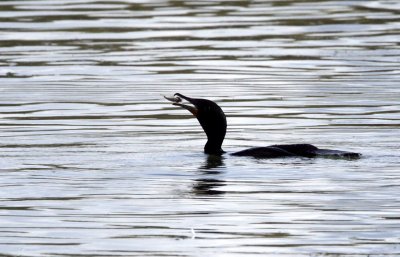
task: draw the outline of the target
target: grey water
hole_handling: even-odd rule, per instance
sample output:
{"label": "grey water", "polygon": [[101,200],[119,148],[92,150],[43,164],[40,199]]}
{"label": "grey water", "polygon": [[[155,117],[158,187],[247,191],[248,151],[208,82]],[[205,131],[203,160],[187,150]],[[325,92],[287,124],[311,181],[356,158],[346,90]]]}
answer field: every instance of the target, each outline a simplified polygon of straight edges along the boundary
{"label": "grey water", "polygon": [[[0,4],[0,256],[391,256],[400,255],[400,2],[395,0],[356,1],[336,0],[224,0],[206,1],[122,0],[116,1],[68,0],[2,0]],[[279,143],[312,143],[320,147],[360,152],[364,156],[359,160],[291,158],[277,159],[255,159],[225,155],[220,158],[202,153],[206,138],[198,122],[189,112],[171,105],[162,96],[177,93],[214,100],[222,107],[228,118],[228,131],[223,147],[226,152]]]}

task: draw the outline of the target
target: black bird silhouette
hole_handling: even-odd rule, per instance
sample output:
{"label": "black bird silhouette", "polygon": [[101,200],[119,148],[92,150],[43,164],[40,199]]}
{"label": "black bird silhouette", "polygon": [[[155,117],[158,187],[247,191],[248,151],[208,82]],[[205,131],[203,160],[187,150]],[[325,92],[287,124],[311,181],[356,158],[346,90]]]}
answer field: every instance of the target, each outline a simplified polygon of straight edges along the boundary
{"label": "black bird silhouette", "polygon": [[[177,93],[172,97],[164,97],[173,103],[173,105],[179,106],[190,111],[198,120],[208,138],[206,145],[205,143],[204,151],[206,154],[221,155],[225,152],[222,149],[222,144],[226,134],[227,125],[226,116],[220,107],[214,102],[206,99],[192,98]],[[360,158],[361,154],[353,152],[327,149],[322,149],[310,144],[285,144],[281,145],[274,145],[263,147],[256,147],[247,149],[230,154],[236,156],[249,156],[259,158],[297,157],[319,157]],[[192,105],[183,104],[182,99],[187,101]]]}

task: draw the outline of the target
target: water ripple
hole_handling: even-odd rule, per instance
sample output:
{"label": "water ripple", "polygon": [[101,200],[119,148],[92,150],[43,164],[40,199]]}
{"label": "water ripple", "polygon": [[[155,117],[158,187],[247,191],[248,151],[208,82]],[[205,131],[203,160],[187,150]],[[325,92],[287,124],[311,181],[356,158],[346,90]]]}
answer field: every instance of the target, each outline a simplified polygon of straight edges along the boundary
{"label": "water ripple", "polygon": [[[400,4],[393,0],[365,1],[238,1],[99,1],[95,0],[57,1],[13,1],[0,1],[0,187],[0,254],[14,256],[204,256],[227,255],[232,256],[399,255],[399,160],[400,97],[398,64],[400,59],[398,44]],[[321,147],[341,148],[364,153],[361,160],[306,159],[302,158],[261,160],[241,158],[206,156],[202,153],[205,136],[197,121],[190,114],[166,103],[162,97],[176,92],[212,99],[221,105],[228,117],[228,132],[224,145],[226,151],[279,143],[313,143]]]}

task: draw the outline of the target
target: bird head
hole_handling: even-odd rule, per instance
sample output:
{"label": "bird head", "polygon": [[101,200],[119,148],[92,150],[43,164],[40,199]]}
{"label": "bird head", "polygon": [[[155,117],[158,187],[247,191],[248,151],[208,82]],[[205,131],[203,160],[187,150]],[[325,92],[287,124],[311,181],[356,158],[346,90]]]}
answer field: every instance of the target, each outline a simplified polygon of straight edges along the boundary
{"label": "bird head", "polygon": [[[179,93],[175,93],[174,97],[164,97],[169,101],[173,102],[173,105],[181,107],[188,110],[196,117],[203,129],[207,136],[208,140],[204,148],[205,153],[219,155],[223,153],[223,151],[221,148],[226,132],[227,124],[225,115],[221,108],[214,102],[210,100],[197,98],[191,98],[183,95]],[[187,101],[187,104],[183,103],[183,100]]]}

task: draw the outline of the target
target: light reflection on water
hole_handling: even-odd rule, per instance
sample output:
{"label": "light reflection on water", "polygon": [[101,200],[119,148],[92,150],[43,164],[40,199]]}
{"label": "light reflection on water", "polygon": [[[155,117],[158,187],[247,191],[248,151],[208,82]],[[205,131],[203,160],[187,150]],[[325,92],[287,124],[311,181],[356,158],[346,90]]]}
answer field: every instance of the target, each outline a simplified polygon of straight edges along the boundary
{"label": "light reflection on water", "polygon": [[[203,256],[286,255],[291,256],[316,254],[327,255],[400,254],[399,195],[399,79],[399,2],[386,0],[374,1],[136,1],[103,2],[81,1],[0,1],[0,177],[0,254],[27,256],[100,256],[188,255]],[[362,152],[365,157],[355,161],[324,159],[287,159],[259,160],[226,156],[221,158],[205,156],[202,152],[205,137],[197,121],[187,113],[166,103],[162,95],[177,92],[211,99],[219,103],[228,116],[228,132],[223,149],[229,152],[251,146],[309,142],[319,146]]]}

